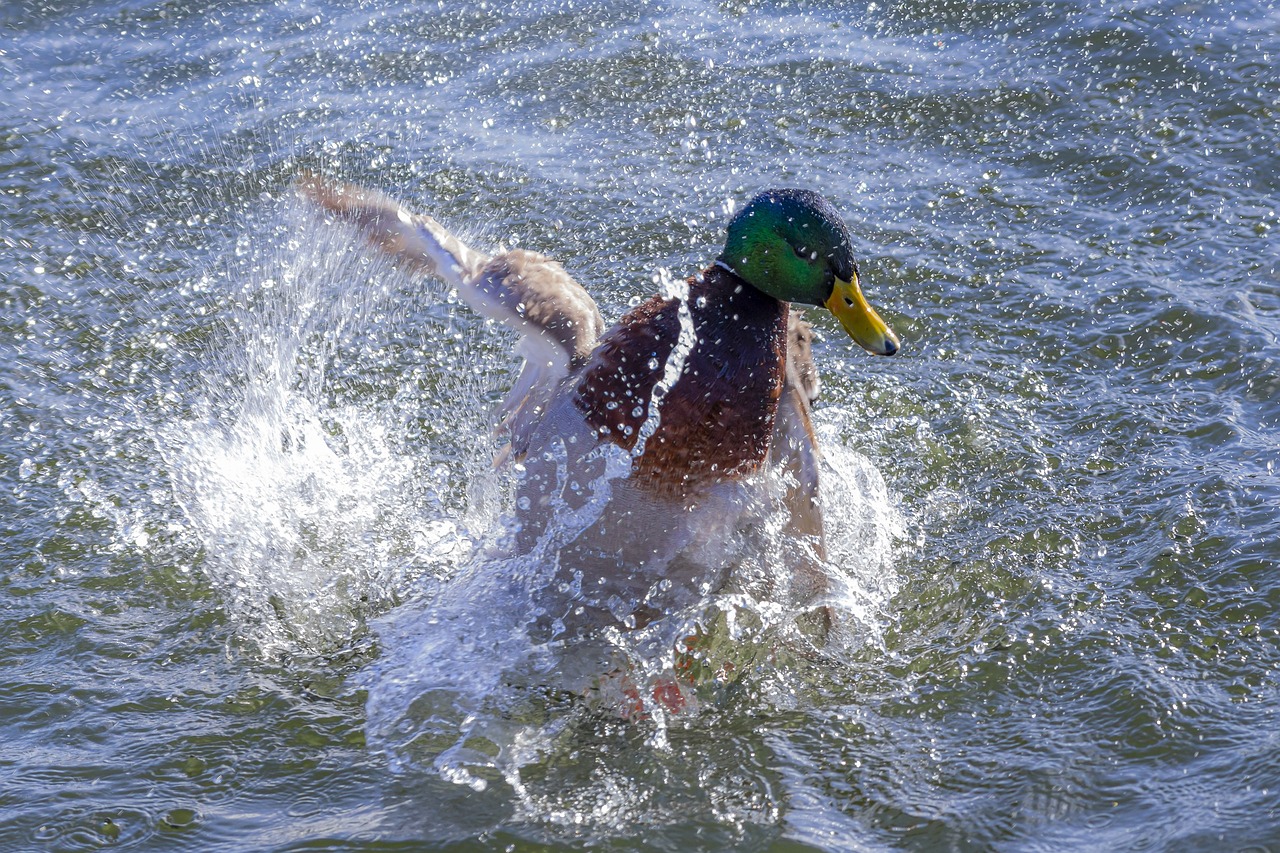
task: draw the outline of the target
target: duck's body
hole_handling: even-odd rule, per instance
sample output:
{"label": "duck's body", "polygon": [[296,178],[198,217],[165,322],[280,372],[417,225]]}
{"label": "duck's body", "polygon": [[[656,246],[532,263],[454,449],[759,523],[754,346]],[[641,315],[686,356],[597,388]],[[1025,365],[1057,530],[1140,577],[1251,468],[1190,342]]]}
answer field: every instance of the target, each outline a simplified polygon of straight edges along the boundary
{"label": "duck's body", "polygon": [[[653,297],[630,311],[607,333],[593,299],[554,261],[520,249],[491,258],[470,249],[430,217],[411,213],[383,195],[310,178],[300,184],[305,195],[358,226],[368,240],[411,268],[441,276],[476,309],[519,330],[525,367],[499,413],[511,443],[500,459],[524,467],[518,490],[519,547],[555,565],[554,586],[569,589],[560,612],[548,612],[551,634],[613,621],[630,626],[718,587],[724,578],[698,551],[738,531],[751,515],[768,510],[754,486],[766,465],[784,470],[791,481],[784,501],[789,535],[813,537],[813,551],[821,556],[822,520],[816,501],[818,452],[808,411],[818,383],[811,359],[809,326],[795,317],[787,300],[827,303],[864,347],[886,354],[896,351],[898,342],[860,296],[843,222],[815,195],[789,190],[760,195],[733,222],[722,258],[685,282],[687,292]],[[755,226],[787,213],[795,197],[818,207],[767,225],[799,236],[777,246]],[[786,279],[784,287],[760,287],[760,279]],[[810,574],[804,581],[816,593],[823,585]],[[814,282],[803,281],[812,266],[820,270]]]}
{"label": "duck's body", "polygon": [[[775,439],[776,413],[786,379],[788,306],[745,286],[730,272],[714,266],[687,280],[688,295],[652,298],[626,314],[599,342],[587,363],[566,377],[516,449],[526,468],[519,488],[522,549],[549,547],[557,550],[558,581],[582,590],[558,618],[570,628],[614,620],[636,625],[719,587],[723,579],[715,561],[695,553],[706,542],[722,542],[740,527],[746,515],[764,510],[747,486],[766,464]],[[545,538],[565,529],[576,530],[571,542]],[[759,403],[753,407],[731,405],[739,394]],[[727,338],[737,343],[727,352],[723,344]]]}
{"label": "duck's body", "polygon": [[[569,382],[574,411],[606,440],[631,452],[644,440],[631,477],[652,491],[676,497],[694,494],[714,483],[758,473],[768,453],[777,406],[785,378],[786,338],[789,306],[746,286],[734,273],[713,265],[685,282],[689,293],[683,298],[655,296],[626,314],[599,342],[589,362]],[[664,385],[660,409],[651,417],[651,402],[660,384]],[[753,406],[732,405],[739,397],[753,400]],[[554,431],[558,425],[547,424],[540,432]]]}

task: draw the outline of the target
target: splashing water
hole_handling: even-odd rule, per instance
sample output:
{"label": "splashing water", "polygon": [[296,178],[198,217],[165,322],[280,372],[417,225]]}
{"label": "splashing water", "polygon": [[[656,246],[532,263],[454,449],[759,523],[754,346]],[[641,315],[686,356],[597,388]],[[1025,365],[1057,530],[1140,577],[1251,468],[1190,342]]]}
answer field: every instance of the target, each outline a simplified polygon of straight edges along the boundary
{"label": "splashing water", "polygon": [[[409,423],[420,396],[410,381],[379,402],[339,393],[336,364],[355,343],[370,368],[385,369],[370,338],[402,279],[389,270],[355,257],[341,236],[290,209],[272,232],[255,235],[255,247],[241,267],[222,274],[246,282],[226,349],[209,354],[209,379],[193,406],[194,417],[162,427],[158,442],[172,473],[176,496],[205,547],[208,575],[265,648],[321,650],[342,645],[363,631],[363,618],[392,606],[421,574],[446,570],[469,550],[468,537],[459,527],[462,510],[448,501],[454,471],[405,449]],[[482,437],[482,431],[460,411],[453,419],[457,432]]]}
{"label": "splashing water", "polygon": [[[493,437],[481,415],[492,402],[480,376],[509,381],[513,367],[483,349],[494,333],[439,295],[352,250],[351,234],[290,209],[274,229],[252,237],[257,249],[226,276],[248,282],[235,315],[235,333],[213,362],[190,417],[170,424],[158,436],[179,501],[205,548],[204,570],[244,627],[266,650],[315,652],[347,646],[372,632],[382,652],[355,679],[367,693],[366,739],[397,769],[429,763],[445,778],[481,790],[496,779],[521,792],[520,769],[565,737],[564,715],[547,713],[547,707],[600,709],[650,719],[660,749],[671,712],[696,706],[797,636],[798,609],[783,596],[708,589],[692,603],[635,630],[603,629],[597,642],[578,644],[536,633],[548,585],[560,583],[559,549],[599,519],[614,482],[630,473],[633,456],[609,444],[597,449],[603,464],[583,506],[556,508],[532,551],[514,556],[511,477],[492,471]],[[875,467],[837,440],[853,414],[830,408],[817,417],[825,445],[821,502],[852,521],[828,532],[829,602],[841,616],[827,653],[875,641],[895,583],[889,556],[903,526]],[[785,591],[796,554],[771,506],[786,486],[768,474],[754,498],[745,489],[730,499],[760,502],[753,529],[709,528],[696,556],[702,565],[743,571]],[[691,322],[682,301],[682,335],[652,401],[674,382],[693,343]],[[661,698],[677,672],[703,672],[694,688]],[[475,338],[481,346],[459,346],[442,362],[437,342]],[[431,354],[396,341],[402,334],[432,341]],[[680,284],[663,270],[656,279],[675,297]],[[352,375],[376,390],[348,393]],[[402,292],[426,293],[421,310]],[[571,583],[561,590],[567,601],[578,592]],[[641,441],[658,425],[651,416]]]}
{"label": "splashing water", "polygon": [[663,296],[676,301],[679,330],[675,345],[668,357],[661,377],[655,384],[652,390],[645,420],[639,428],[637,440],[631,451],[632,458],[639,459],[643,454],[648,441],[660,426],[661,406],[664,399],[683,372],[686,361],[696,342],[694,326],[688,303],[688,282],[675,279],[666,268],[661,268],[655,278]]}

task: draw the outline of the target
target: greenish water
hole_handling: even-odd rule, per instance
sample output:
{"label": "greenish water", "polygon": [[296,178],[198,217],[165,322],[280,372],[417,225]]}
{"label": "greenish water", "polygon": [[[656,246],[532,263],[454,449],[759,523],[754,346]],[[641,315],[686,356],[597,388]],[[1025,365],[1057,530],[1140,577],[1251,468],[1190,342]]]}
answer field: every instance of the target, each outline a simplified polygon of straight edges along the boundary
{"label": "greenish water", "polygon": [[[1280,849],[1280,483],[1279,12],[1273,2],[668,2],[19,2],[0,11],[0,610],[0,850],[1132,850]],[[894,360],[855,353],[829,317],[818,317],[827,517],[841,517],[831,553],[848,582],[839,637],[817,660],[752,658],[753,631],[738,635],[747,673],[692,714],[635,722],[555,691],[554,665],[511,628],[528,602],[467,569],[499,538],[510,486],[491,471],[486,412],[514,378],[510,339],[433,286],[346,251],[344,235],[300,209],[290,183],[305,168],[390,190],[485,245],[518,244],[561,258],[615,319],[667,269],[680,276],[714,257],[729,206],[770,185],[806,185],[830,196],[856,233],[867,293],[904,340]]]}

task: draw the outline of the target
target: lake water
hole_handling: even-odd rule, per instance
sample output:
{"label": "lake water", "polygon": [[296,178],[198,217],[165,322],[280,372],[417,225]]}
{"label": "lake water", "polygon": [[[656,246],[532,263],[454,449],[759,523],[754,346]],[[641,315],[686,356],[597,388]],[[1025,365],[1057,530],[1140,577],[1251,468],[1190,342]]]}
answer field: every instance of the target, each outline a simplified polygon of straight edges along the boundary
{"label": "lake water", "polygon": [[[0,740],[0,850],[1280,850],[1280,10],[1271,1],[571,1],[11,0],[0,20]],[[486,417],[514,377],[511,335],[470,315],[445,289],[349,249],[350,236],[302,208],[291,186],[305,169],[388,190],[485,246],[520,245],[561,258],[614,320],[669,272],[681,278],[715,257],[728,211],[765,186],[798,185],[824,192],[851,223],[868,296],[904,340],[896,359],[871,359],[818,314],[825,504],[841,587],[840,629],[821,655],[777,653],[762,606],[707,599],[741,621],[716,635],[740,677],[706,684],[698,710],[632,720],[557,683],[557,661],[519,630],[528,602],[518,569],[497,558],[512,501]],[[626,635],[614,640],[637,672],[668,654]],[[772,554],[758,553],[760,572],[785,571]]]}

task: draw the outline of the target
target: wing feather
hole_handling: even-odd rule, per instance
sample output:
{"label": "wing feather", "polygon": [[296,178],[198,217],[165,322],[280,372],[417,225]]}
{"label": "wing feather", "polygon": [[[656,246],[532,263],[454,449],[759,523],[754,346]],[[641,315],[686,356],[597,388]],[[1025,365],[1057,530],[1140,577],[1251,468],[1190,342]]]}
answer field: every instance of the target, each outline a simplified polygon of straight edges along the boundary
{"label": "wing feather", "polygon": [[429,215],[414,212],[380,191],[332,181],[313,174],[305,174],[295,183],[302,197],[353,226],[369,245],[386,254],[407,271],[435,276],[454,288],[467,305],[481,315],[503,323],[521,335],[517,351],[525,360],[518,378],[498,412],[500,425],[514,434],[522,434],[541,413],[546,401],[571,370],[586,361],[604,330],[603,320],[592,296],[557,262],[537,253],[517,249],[490,256],[472,248]]}

